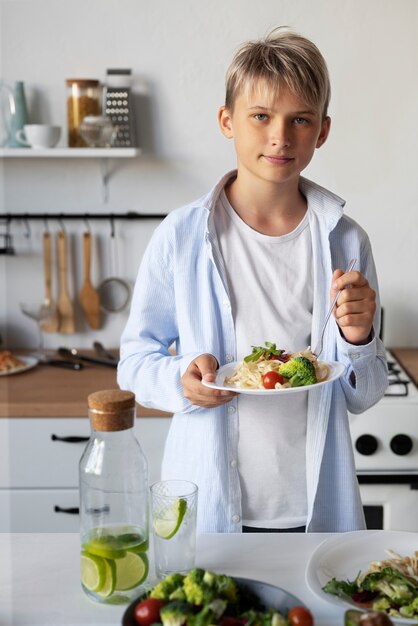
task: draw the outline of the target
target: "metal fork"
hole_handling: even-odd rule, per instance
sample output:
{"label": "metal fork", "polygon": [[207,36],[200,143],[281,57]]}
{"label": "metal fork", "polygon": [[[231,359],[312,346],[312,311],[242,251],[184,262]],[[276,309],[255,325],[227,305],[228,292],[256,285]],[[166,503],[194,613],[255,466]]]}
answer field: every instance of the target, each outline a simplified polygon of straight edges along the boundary
{"label": "metal fork", "polygon": [[[315,350],[312,350],[312,354],[314,354],[317,358],[321,354],[323,347],[323,340],[325,331],[327,324],[335,306],[339,296],[342,290],[339,290],[336,294],[331,304],[325,319],[321,332],[319,340],[316,346]],[[350,262],[348,267],[345,273],[347,273],[351,271],[355,265],[356,259],[352,259]]]}

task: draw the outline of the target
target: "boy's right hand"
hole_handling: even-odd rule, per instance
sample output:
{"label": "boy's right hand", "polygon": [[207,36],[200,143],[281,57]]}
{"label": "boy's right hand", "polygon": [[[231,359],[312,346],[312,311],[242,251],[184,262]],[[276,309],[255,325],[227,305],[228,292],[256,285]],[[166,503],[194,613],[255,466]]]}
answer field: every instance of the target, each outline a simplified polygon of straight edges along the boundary
{"label": "boy's right hand", "polygon": [[237,394],[232,391],[223,391],[209,388],[202,385],[202,379],[208,382],[213,382],[216,377],[216,371],[218,367],[217,359],[212,354],[203,354],[192,361],[183,375],[181,379],[184,395],[193,405],[197,405],[206,408],[212,408],[223,405],[231,400]]}

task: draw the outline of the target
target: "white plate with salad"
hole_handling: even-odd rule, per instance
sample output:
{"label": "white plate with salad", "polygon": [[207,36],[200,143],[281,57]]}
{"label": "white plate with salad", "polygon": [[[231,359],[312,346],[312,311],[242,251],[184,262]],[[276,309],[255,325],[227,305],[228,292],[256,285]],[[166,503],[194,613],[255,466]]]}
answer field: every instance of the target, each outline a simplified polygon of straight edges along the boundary
{"label": "white plate with salad", "polygon": [[[392,576],[390,586],[392,590],[399,586],[404,586],[403,573],[398,579],[392,570],[403,569],[405,564],[418,548],[418,534],[412,532],[369,530],[340,533],[322,542],[313,553],[307,565],[305,576],[308,587],[317,596],[324,601],[342,607],[354,607],[366,610],[374,603],[384,599],[389,606],[394,599],[387,596],[375,585],[379,576],[387,582]],[[402,617],[399,613],[395,615],[390,613],[391,607],[384,608],[382,604],[379,609],[388,613],[391,619],[400,624],[418,624],[418,572],[418,554],[417,556],[416,587],[415,592],[413,582],[408,588],[408,604],[417,603],[417,610],[415,618]],[[365,582],[370,569],[383,571],[384,567],[390,567],[390,572],[374,575],[370,573],[369,583]],[[371,563],[384,561],[385,563],[371,568]],[[373,592],[362,587],[369,587],[372,580]],[[398,613],[399,604],[391,608]],[[401,565],[396,555],[403,557]],[[324,591],[324,586],[333,590],[328,592]],[[381,585],[383,590],[387,585]],[[357,578],[360,572],[361,578]]]}
{"label": "white plate with salad", "polygon": [[252,352],[241,361],[237,361],[221,366],[217,371],[216,379],[212,382],[201,381],[204,386],[215,389],[233,391],[239,393],[255,395],[272,395],[305,391],[333,382],[343,375],[346,368],[342,363],[334,361],[330,362],[318,360],[312,353],[309,348],[305,351],[292,353],[277,348],[275,343],[265,342],[265,346],[253,346]]}

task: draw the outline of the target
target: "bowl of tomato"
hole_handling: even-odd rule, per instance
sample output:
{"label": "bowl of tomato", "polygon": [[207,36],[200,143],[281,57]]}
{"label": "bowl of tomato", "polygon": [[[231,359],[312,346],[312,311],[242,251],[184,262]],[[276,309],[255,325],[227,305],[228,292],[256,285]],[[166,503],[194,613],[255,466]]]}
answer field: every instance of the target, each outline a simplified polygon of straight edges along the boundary
{"label": "bowl of tomato", "polygon": [[[234,577],[239,589],[240,601],[240,609],[239,614],[230,615],[227,610],[214,624],[221,626],[246,626],[247,619],[240,614],[253,609],[259,611],[265,611],[272,609],[278,611],[283,618],[283,626],[314,626],[314,621],[311,612],[300,599],[280,587],[267,583],[244,578]],[[127,608],[122,619],[122,626],[156,626],[161,623],[160,610],[167,602],[149,597],[148,593],[134,600]]]}

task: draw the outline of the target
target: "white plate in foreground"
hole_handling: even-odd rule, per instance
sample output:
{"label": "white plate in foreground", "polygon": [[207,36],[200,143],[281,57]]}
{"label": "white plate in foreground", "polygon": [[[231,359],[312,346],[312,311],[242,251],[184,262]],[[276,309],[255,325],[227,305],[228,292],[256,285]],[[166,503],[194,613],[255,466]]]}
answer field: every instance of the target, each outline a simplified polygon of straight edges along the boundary
{"label": "white plate in foreground", "polygon": [[[361,606],[353,602],[325,592],[321,589],[330,579],[335,578],[339,580],[353,580],[360,571],[365,573],[372,561],[377,561],[390,558],[385,549],[390,549],[402,556],[409,556],[418,549],[418,534],[413,532],[375,530],[340,533],[331,537],[320,544],[312,554],[306,569],[306,583],[310,590],[323,601],[342,607],[355,607],[361,611]],[[418,624],[418,620],[412,619],[393,617],[392,620],[403,624]]]}
{"label": "white plate in foreground", "polygon": [[230,377],[235,369],[241,362],[236,361],[225,365],[218,369],[216,378],[214,382],[201,381],[204,386],[215,389],[233,391],[239,393],[255,395],[274,395],[286,393],[286,394],[304,391],[308,391],[333,382],[342,376],[346,368],[342,363],[334,361],[323,361],[330,369],[330,375],[327,380],[311,385],[299,387],[292,387],[276,389],[246,388],[240,388],[224,384],[225,378]]}
{"label": "white plate in foreground", "polygon": [[0,376],[7,376],[16,374],[24,372],[34,367],[38,364],[39,360],[35,357],[31,356],[27,356],[17,355],[20,360],[26,364],[22,367],[11,370],[0,372]]}

